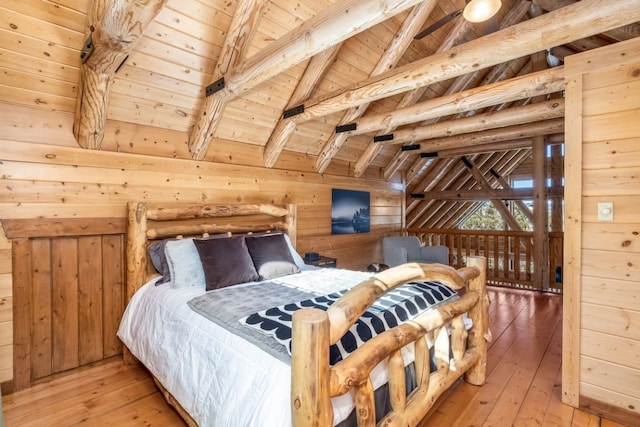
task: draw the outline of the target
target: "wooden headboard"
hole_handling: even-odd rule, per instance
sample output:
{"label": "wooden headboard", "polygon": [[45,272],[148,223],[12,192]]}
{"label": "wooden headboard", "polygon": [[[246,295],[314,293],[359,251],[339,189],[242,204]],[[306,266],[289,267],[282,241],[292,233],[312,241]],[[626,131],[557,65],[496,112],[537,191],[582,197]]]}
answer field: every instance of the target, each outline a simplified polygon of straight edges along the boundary
{"label": "wooden headboard", "polygon": [[287,233],[294,247],[296,243],[296,205],[290,204],[281,206],[269,204],[222,204],[218,205],[204,204],[185,205],[149,204],[142,202],[129,202],[128,207],[127,248],[127,271],[126,302],[147,281],[152,270],[148,258],[147,246],[155,240],[179,236],[199,236],[216,233],[243,233],[273,231],[283,231]]}

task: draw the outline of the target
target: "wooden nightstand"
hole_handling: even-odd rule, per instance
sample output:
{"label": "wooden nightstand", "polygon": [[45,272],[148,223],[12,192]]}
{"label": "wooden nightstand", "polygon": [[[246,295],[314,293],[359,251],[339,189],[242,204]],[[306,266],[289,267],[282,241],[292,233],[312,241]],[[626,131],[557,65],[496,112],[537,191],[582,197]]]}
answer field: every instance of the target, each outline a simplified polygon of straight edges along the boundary
{"label": "wooden nightstand", "polygon": [[324,268],[336,268],[337,266],[337,259],[335,258],[323,256],[321,255],[318,260],[316,260],[312,261],[304,259],[305,264]]}

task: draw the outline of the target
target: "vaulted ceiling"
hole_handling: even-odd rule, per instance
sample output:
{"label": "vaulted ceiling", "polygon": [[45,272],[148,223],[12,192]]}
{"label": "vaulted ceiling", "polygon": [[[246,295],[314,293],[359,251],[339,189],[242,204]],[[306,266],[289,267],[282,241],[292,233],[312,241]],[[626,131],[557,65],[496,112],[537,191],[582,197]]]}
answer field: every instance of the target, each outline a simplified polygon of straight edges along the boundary
{"label": "vaulted ceiling", "polygon": [[[32,0],[24,2],[0,0],[2,39],[11,44],[0,48],[0,100],[74,114],[74,134],[79,145],[88,149],[120,149],[102,142],[109,123],[127,123],[163,129],[172,143],[145,146],[140,152],[154,155],[188,157],[201,161],[213,161],[215,147],[224,146],[230,155],[246,146],[258,147],[265,167],[288,167],[279,163],[286,151],[313,156],[316,172],[325,173],[333,161],[347,164],[352,175],[359,176],[373,170],[386,179],[406,179],[407,194],[501,186],[500,179],[531,158],[532,138],[543,136],[562,142],[564,107],[562,61],[565,56],[639,36],[640,6],[637,0],[503,0],[499,14],[485,23],[471,24],[455,13],[465,7],[465,0],[294,0],[111,0]],[[449,226],[465,216],[478,202],[443,202],[436,203],[407,198],[407,225]],[[449,16],[454,18],[419,40],[413,36]],[[467,172],[470,162],[487,179],[484,183]]]}

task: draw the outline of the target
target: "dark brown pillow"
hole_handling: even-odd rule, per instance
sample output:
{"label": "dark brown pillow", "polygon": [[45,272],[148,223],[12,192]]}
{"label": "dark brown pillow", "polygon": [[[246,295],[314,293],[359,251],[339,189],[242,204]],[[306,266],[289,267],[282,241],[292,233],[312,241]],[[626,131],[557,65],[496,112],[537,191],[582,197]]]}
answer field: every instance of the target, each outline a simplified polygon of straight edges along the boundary
{"label": "dark brown pillow", "polygon": [[258,275],[248,251],[245,241],[244,236],[236,236],[227,238],[202,240],[194,240],[197,249],[203,265],[207,291],[222,288],[241,283],[254,281],[258,280]]}
{"label": "dark brown pillow", "polygon": [[298,273],[300,270],[294,261],[289,248],[283,234],[271,234],[273,235],[253,236],[246,236],[245,240],[255,268],[258,273],[261,280],[268,280],[287,275]]}

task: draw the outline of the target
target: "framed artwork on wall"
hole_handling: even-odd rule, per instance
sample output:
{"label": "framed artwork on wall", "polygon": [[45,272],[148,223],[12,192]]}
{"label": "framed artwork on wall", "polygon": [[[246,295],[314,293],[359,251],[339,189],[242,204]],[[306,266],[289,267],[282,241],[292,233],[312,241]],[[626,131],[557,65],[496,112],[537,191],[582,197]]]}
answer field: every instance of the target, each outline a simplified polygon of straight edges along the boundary
{"label": "framed artwork on wall", "polygon": [[361,233],[370,231],[370,192],[361,191],[338,189],[332,189],[332,203],[331,234],[340,234]]}

